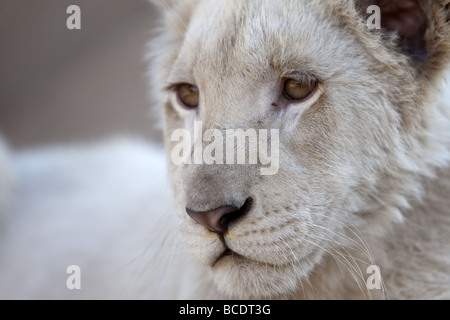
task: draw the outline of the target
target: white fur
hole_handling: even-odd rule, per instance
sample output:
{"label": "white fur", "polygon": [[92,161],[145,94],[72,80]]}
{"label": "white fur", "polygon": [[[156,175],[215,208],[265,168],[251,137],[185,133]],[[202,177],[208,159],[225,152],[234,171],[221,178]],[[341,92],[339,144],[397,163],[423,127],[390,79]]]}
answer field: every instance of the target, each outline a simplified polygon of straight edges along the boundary
{"label": "white fur", "polygon": [[[449,224],[448,209],[450,145],[448,85],[443,78],[449,64],[448,26],[444,1],[402,1],[401,5],[413,5],[417,10],[399,10],[394,17],[385,14],[382,19],[392,19],[392,30],[369,31],[358,8],[366,1],[213,1],[180,0],[166,11],[161,34],[154,42],[153,87],[160,99],[159,106],[164,112],[166,145],[169,151],[176,144],[168,138],[173,130],[189,127],[194,120],[201,120],[205,128],[281,128],[280,169],[277,175],[261,178],[251,166],[195,165],[170,165],[170,171],[185,243],[199,262],[208,267],[217,286],[226,297],[243,298],[286,298],[443,297],[450,295],[447,274],[437,270],[449,270],[448,258],[438,259],[447,249]],[[225,205],[241,206],[250,196],[253,200],[251,210],[230,225],[225,234],[215,234],[186,215],[185,208],[203,212]],[[319,79],[313,105],[300,101],[288,103],[281,97],[283,77],[290,77],[292,70],[306,77]],[[406,14],[427,19],[428,32],[423,35],[419,32],[411,39],[423,44],[423,64],[416,61],[421,55],[413,55],[395,40],[393,30],[403,35],[406,19],[395,19]],[[200,101],[197,109],[181,113],[176,90],[159,92],[169,82],[172,89],[186,82],[198,86]],[[381,292],[366,290],[365,271],[370,264],[377,264],[387,280]],[[420,287],[414,279],[431,274],[426,287]],[[432,230],[433,238],[422,230]],[[224,256],[229,248],[234,254]]]}

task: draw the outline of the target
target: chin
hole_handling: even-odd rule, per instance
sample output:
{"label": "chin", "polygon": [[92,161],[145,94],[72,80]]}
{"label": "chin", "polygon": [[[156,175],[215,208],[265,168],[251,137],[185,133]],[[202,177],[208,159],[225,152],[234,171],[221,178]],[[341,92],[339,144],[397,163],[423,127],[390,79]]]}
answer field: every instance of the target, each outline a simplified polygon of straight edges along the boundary
{"label": "chin", "polygon": [[278,265],[252,260],[234,253],[228,253],[219,258],[212,266],[213,281],[221,292],[233,299],[286,299],[295,295],[301,286],[302,282],[307,282],[308,276],[313,269],[315,265],[321,258],[321,252],[312,253],[307,259],[286,264]]}

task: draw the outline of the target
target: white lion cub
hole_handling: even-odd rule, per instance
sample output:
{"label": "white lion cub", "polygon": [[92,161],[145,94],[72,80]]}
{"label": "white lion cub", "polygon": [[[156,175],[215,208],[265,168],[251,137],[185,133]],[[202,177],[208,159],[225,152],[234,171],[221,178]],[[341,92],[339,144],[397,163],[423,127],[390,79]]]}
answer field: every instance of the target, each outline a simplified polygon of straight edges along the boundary
{"label": "white lion cub", "polygon": [[[193,257],[206,268],[218,291],[226,297],[243,298],[450,298],[450,87],[448,83],[450,48],[449,2],[418,0],[342,0],[336,1],[262,0],[174,0],[155,2],[165,13],[161,35],[155,42],[153,87],[159,95],[163,115],[170,176],[178,207],[179,232]],[[223,137],[231,130],[243,129],[245,142],[230,151],[246,151],[250,158],[256,152],[254,131],[277,130],[279,166],[275,174],[263,175],[260,170],[267,167],[263,157],[258,162],[230,163]],[[179,129],[192,133],[194,141],[183,150]],[[257,143],[274,144],[259,137]],[[183,161],[173,160],[180,153]]]}
{"label": "white lion cub", "polygon": [[[450,17],[448,0],[318,0],[153,0],[163,13],[160,35],[151,43],[149,55],[152,59],[151,86],[164,122],[165,152],[142,142],[130,140],[113,141],[91,146],[78,146],[33,150],[13,156],[18,185],[11,202],[8,222],[0,233],[0,298],[153,298],[334,299],[425,299],[450,298],[450,85],[448,81],[450,56]],[[265,173],[271,159],[277,170]]]}

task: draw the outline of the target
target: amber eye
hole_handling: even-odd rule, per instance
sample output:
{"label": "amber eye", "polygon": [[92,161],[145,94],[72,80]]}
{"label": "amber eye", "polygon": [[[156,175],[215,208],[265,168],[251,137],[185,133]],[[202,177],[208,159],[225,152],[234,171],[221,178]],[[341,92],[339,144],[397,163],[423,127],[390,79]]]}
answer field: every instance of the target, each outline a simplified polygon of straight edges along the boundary
{"label": "amber eye", "polygon": [[180,102],[185,108],[189,109],[193,109],[198,107],[199,103],[199,91],[197,87],[193,85],[189,84],[182,84],[178,86],[177,94]]}
{"label": "amber eye", "polygon": [[300,81],[292,79],[287,79],[284,84],[284,89],[283,94],[286,99],[291,100],[303,100],[307,98],[314,90],[317,84],[317,81]]}

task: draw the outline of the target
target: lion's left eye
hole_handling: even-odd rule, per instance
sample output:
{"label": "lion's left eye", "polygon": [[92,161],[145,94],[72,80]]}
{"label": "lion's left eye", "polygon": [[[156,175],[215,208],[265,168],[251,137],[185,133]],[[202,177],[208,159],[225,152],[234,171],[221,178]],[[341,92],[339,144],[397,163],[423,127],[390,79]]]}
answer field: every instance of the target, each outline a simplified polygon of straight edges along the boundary
{"label": "lion's left eye", "polygon": [[179,101],[183,106],[186,109],[194,109],[198,107],[199,103],[199,91],[197,87],[193,85],[189,84],[182,84],[178,86],[177,90],[177,94]]}
{"label": "lion's left eye", "polygon": [[287,79],[284,84],[283,93],[284,97],[289,100],[304,100],[309,97],[316,87],[318,81],[300,81],[292,79]]}

